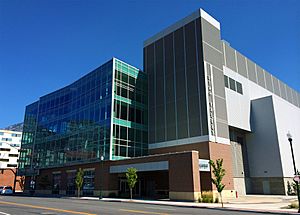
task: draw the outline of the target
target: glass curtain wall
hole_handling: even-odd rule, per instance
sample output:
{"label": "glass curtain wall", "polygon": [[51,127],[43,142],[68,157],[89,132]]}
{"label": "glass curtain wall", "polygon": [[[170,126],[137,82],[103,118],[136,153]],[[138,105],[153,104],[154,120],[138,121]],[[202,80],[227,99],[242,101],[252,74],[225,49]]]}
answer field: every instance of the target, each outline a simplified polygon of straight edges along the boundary
{"label": "glass curtain wall", "polygon": [[143,156],[148,154],[148,137],[147,126],[148,122],[147,115],[147,79],[145,73],[127,64],[115,59],[114,93],[113,129],[112,150],[112,158],[113,160],[131,157]]}
{"label": "glass curtain wall", "polygon": [[[30,168],[42,168],[56,166],[60,166],[72,163],[82,163],[86,161],[100,160],[101,155],[104,155],[105,159],[109,159],[110,145],[110,140],[112,92],[112,82],[113,60],[111,60],[72,84],[40,98],[34,111],[28,105],[26,112],[24,124],[24,128],[31,128],[35,121],[31,116],[33,112],[37,123],[33,131],[35,131],[34,138],[35,136],[34,145],[32,140],[28,140],[33,133],[28,132],[23,136],[22,145],[21,164],[21,168],[28,168],[30,162],[34,163]],[[31,152],[26,146],[29,141],[34,146]]]}
{"label": "glass curtain wall", "polygon": [[[35,134],[37,123],[38,102],[34,102],[26,107],[25,113],[23,130],[22,141],[22,147],[20,152],[19,163],[19,172],[26,169],[27,168],[31,167],[32,154]],[[23,176],[25,174],[24,170],[23,172]]]}

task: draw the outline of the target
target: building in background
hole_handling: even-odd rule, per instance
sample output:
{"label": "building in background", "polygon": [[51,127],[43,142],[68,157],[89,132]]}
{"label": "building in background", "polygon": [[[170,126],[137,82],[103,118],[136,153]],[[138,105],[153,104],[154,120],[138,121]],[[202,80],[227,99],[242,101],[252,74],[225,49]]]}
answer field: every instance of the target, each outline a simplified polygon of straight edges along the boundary
{"label": "building in background", "polygon": [[[180,200],[197,200],[203,191],[216,191],[211,181],[212,174],[208,164],[209,160],[224,159],[224,166],[226,170],[224,197],[234,197],[236,190],[240,195],[249,194],[286,194],[286,182],[293,179],[292,162],[286,134],[289,130],[294,135],[295,151],[300,151],[300,94],[234,49],[226,42],[221,39],[221,24],[204,11],[200,9],[150,38],[144,42],[144,72],[114,58],[110,61],[72,84],[40,98],[38,101],[26,107],[19,174],[26,175],[26,188],[30,190],[30,181],[37,181],[36,192],[75,195],[75,176],[78,168],[84,168],[84,179],[83,194],[96,196],[100,194],[126,196],[128,192],[125,175],[127,168],[134,167],[138,169],[138,182],[133,194],[140,197],[165,198]],[[296,163],[300,167],[300,157],[296,155]]]}
{"label": "building in background", "polygon": [[0,130],[0,186],[10,186],[14,188],[15,184],[16,186],[16,190],[21,192],[23,188],[23,184],[22,177],[16,177],[16,172],[18,167],[19,155],[21,146],[22,132],[18,131],[10,130]]}
{"label": "building in background", "polygon": [[0,130],[0,169],[7,168],[17,168],[18,166],[19,153],[21,146],[22,132],[13,131],[7,130]]}

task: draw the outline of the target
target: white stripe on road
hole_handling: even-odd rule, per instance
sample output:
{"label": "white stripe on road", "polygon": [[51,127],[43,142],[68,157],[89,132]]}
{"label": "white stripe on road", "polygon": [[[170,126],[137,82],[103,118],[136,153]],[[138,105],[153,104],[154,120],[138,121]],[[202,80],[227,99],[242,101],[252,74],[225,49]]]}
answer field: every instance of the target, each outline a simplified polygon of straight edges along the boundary
{"label": "white stripe on road", "polygon": [[0,212],[0,214],[6,215],[10,215],[10,214],[2,212]]}

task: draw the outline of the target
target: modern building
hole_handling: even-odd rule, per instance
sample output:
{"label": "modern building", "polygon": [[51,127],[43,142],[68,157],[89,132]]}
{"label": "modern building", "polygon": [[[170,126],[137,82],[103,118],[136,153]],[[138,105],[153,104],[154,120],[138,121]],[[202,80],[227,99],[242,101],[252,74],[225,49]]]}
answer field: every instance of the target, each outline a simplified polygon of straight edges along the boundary
{"label": "modern building", "polygon": [[19,153],[21,146],[21,144],[22,132],[13,131],[7,130],[0,130],[0,169],[11,168],[17,168],[18,166]]}
{"label": "modern building", "polygon": [[[262,68],[230,46],[228,42],[222,41],[220,23],[201,9],[192,14],[145,41],[144,46],[144,68],[149,80],[149,113],[154,114],[149,119],[149,149],[151,154],[189,150],[199,150],[199,158],[210,159],[213,154],[221,152],[228,174],[228,179],[233,180],[232,187],[241,194],[249,193],[284,194],[286,181],[291,179],[293,175],[293,166],[289,147],[286,135],[289,131],[294,134],[295,145],[294,151],[300,151],[300,94]],[[296,163],[300,167],[300,156],[296,156]],[[201,154],[208,151],[209,157]]]}
{"label": "modern building", "polygon": [[[289,132],[293,134],[295,152],[300,151],[300,93],[294,90],[230,46],[228,42],[222,41],[220,23],[204,11],[200,9],[146,40],[144,44],[144,72],[137,69],[115,58],[72,84],[66,87],[42,97],[36,102],[26,107],[19,174],[26,175],[26,187],[30,190],[30,181],[37,180],[36,192],[67,194],[71,195],[75,193],[74,179],[78,168],[83,168],[85,173],[83,191],[84,195],[127,195],[125,172],[128,167],[138,168],[139,181],[134,192],[137,196],[160,197],[168,197],[172,199],[197,200],[203,191],[215,191],[211,178],[211,172],[208,161],[223,158],[226,171],[224,195],[228,197],[253,193],[276,194],[286,194],[286,182],[293,178],[292,160],[286,134]],[[300,167],[300,157],[296,152],[296,164]]]}

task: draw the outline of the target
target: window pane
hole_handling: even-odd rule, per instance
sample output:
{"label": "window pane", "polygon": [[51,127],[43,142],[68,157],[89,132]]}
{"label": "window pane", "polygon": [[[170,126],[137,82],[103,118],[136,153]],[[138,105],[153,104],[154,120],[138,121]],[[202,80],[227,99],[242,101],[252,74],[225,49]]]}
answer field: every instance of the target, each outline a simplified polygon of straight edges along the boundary
{"label": "window pane", "polygon": [[236,90],[235,81],[231,78],[229,78],[230,89],[234,90],[235,92]]}
{"label": "window pane", "polygon": [[238,82],[236,82],[237,88],[237,92],[241,94],[243,94],[242,84]]}
{"label": "window pane", "polygon": [[229,87],[228,78],[225,74],[224,77],[225,87],[228,88]]}

